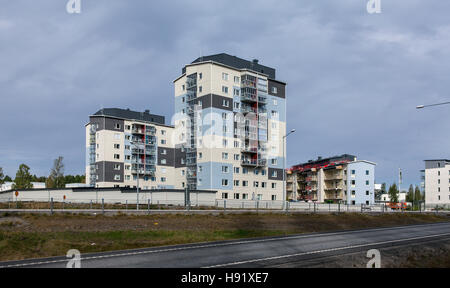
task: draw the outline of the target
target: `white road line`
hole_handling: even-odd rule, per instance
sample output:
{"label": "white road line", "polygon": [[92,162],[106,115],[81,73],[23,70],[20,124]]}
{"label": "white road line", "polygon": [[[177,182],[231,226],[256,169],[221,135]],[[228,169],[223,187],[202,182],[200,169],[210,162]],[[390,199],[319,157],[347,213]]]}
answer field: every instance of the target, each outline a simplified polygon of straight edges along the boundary
{"label": "white road line", "polygon": [[[199,245],[193,244],[187,244],[190,245],[197,245],[195,246],[161,249],[157,250],[128,252],[124,253],[102,255],[87,257],[81,257],[81,261],[88,260],[100,259],[117,257],[150,254],[166,252],[180,251],[193,249],[210,248],[228,246],[244,244],[261,243],[273,241],[288,240],[293,240],[297,239],[341,235],[386,230],[416,228],[423,226],[431,226],[443,224],[449,224],[447,223],[434,223],[432,224],[423,224],[411,226],[388,227],[359,230],[353,231],[345,231],[329,233],[313,234],[293,236],[279,237],[267,239],[250,240],[244,241],[239,241],[228,243]],[[49,264],[66,262],[69,260],[67,259],[54,260],[44,261],[35,260],[39,262],[34,262],[17,264],[13,264],[1,266],[0,262],[0,268],[5,268],[22,267],[27,266]],[[207,241],[202,243],[208,243]]]}
{"label": "white road line", "polygon": [[229,263],[203,267],[201,268],[214,268],[244,264],[279,259],[300,256],[330,252],[343,250],[357,248],[372,246],[401,242],[431,238],[450,235],[450,233],[446,233],[444,234],[440,234],[425,236],[393,240],[380,242],[357,245],[354,245],[342,247],[326,249],[299,253],[286,255],[270,257],[264,258],[254,259],[243,261]]}

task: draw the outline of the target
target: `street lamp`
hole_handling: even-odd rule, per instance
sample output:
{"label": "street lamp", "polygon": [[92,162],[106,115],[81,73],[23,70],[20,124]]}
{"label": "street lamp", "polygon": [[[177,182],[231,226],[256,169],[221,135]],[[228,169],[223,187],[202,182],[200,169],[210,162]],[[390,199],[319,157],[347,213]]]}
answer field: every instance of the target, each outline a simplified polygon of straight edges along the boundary
{"label": "street lamp", "polygon": [[434,106],[438,106],[443,105],[450,104],[450,102],[442,102],[444,103],[440,103],[425,105],[420,105],[416,106],[416,109],[422,109],[428,107]]}
{"label": "street lamp", "polygon": [[286,160],[285,154],[286,139],[288,136],[296,131],[295,129],[292,129],[289,133],[284,136],[283,137],[283,195],[282,210],[286,211],[287,208],[286,201]]}

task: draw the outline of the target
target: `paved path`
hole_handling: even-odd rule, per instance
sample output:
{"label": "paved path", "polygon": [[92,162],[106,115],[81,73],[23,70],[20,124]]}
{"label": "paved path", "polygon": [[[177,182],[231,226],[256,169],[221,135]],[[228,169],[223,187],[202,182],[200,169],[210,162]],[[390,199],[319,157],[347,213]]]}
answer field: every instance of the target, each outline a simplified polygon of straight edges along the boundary
{"label": "paved path", "polygon": [[[450,223],[438,223],[434,224],[417,225],[387,228],[381,228],[338,232],[307,234],[289,236],[202,243],[120,251],[82,255],[81,267],[85,268],[96,267],[175,267],[185,268],[206,267],[212,268],[217,267],[269,267],[285,263],[329,255],[343,254],[358,251],[368,251],[369,249],[386,247],[396,245],[405,245],[439,239],[450,239]],[[55,257],[53,258],[23,260],[25,261],[0,262],[0,268],[9,267],[65,267],[68,259],[64,257]]]}

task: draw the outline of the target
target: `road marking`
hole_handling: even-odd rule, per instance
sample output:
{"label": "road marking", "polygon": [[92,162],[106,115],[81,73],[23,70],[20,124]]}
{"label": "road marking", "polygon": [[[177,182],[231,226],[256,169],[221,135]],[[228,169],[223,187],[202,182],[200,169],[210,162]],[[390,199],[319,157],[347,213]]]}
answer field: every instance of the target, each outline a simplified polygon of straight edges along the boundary
{"label": "road marking", "polygon": [[[447,225],[450,223],[433,223],[431,224],[423,224],[411,226],[388,227],[382,228],[376,228],[351,231],[345,231],[328,233],[314,234],[280,237],[266,239],[250,240],[238,241],[229,243],[213,244],[205,244],[209,242],[203,242],[205,245],[187,244],[188,245],[195,245],[197,246],[179,247],[146,251],[140,251],[94,256],[86,257],[82,257],[80,261],[119,257],[159,253],[166,252],[170,252],[188,250],[193,249],[210,248],[246,244],[259,243],[283,240],[292,240],[306,238],[322,237],[327,236],[342,235],[358,233],[398,229],[418,228],[422,226],[430,226]],[[65,259],[42,261],[35,262],[14,264],[1,266],[0,262],[0,268],[8,268],[30,266],[67,262],[69,260],[64,258]],[[309,254],[313,252],[305,252]],[[277,257],[283,257],[282,255]]]}
{"label": "road marking", "polygon": [[229,266],[259,262],[263,261],[274,260],[299,256],[309,255],[344,250],[357,248],[387,244],[401,242],[431,238],[450,235],[450,233],[443,233],[445,234],[440,234],[425,236],[409,238],[405,239],[401,239],[372,243],[356,245],[334,248],[319,250],[286,255],[278,256],[241,261],[215,265],[203,267],[201,268],[215,268]]}

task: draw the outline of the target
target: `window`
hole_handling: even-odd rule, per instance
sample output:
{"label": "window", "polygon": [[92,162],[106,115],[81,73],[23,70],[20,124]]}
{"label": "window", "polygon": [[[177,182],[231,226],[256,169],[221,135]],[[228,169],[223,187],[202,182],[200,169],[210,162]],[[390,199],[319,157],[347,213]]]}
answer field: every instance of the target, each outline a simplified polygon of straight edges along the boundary
{"label": "window", "polygon": [[265,182],[261,182],[261,186],[262,188],[266,188],[267,187],[267,183]]}
{"label": "window", "polygon": [[277,177],[277,171],[273,170],[271,174],[271,177],[275,177],[273,178]]}
{"label": "window", "polygon": [[202,79],[202,73],[197,74],[199,75],[199,79]]}
{"label": "window", "polygon": [[199,93],[202,93],[202,86],[199,86]]}
{"label": "window", "polygon": [[167,142],[165,139],[161,139],[161,144],[165,145]]}
{"label": "window", "polygon": [[356,181],[355,180],[351,180],[351,184],[352,186],[356,185]]}
{"label": "window", "polygon": [[355,170],[351,170],[351,174],[354,175],[355,175]]}
{"label": "window", "polygon": [[276,201],[276,195],[272,195],[271,197],[272,201]]}
{"label": "window", "polygon": [[228,94],[228,87],[224,86],[222,86],[222,92],[226,94]]}
{"label": "window", "polygon": [[366,180],[366,185],[369,185],[369,180]]}
{"label": "window", "polygon": [[[234,154],[234,160],[238,161],[240,157],[240,155],[238,154]],[[449,178],[449,180],[450,180],[450,179]]]}
{"label": "window", "polygon": [[182,103],[185,103],[185,97],[182,97]]}
{"label": "window", "polygon": [[182,85],[182,91],[185,91],[185,85]]}
{"label": "window", "polygon": [[121,165],[119,164],[114,164],[114,170],[120,170]]}
{"label": "window", "polygon": [[248,195],[249,194],[246,193],[242,194],[242,199],[246,200],[247,198],[248,200]]}
{"label": "window", "polygon": [[222,186],[228,186],[228,179],[222,179]]}
{"label": "window", "polygon": [[202,152],[199,152],[198,154],[198,158],[201,159],[202,159]]}
{"label": "window", "polygon": [[239,167],[234,167],[234,172],[235,174],[239,174]]}
{"label": "window", "polygon": [[120,181],[121,180],[121,176],[119,175],[115,175],[114,178],[115,181]]}
{"label": "window", "polygon": [[366,201],[366,205],[369,205],[369,201]]}
{"label": "window", "polygon": [[271,164],[273,165],[277,165],[277,160],[278,159],[274,158],[272,159],[271,160]]}
{"label": "window", "polygon": [[243,168],[243,174],[248,174],[248,168]]}
{"label": "window", "polygon": [[120,159],[120,155],[118,154],[114,154],[114,159]]}
{"label": "window", "polygon": [[115,129],[121,129],[121,125],[118,123],[115,124]]}
{"label": "window", "polygon": [[234,83],[239,84],[239,78],[241,77],[235,76],[234,77]]}
{"label": "window", "polygon": [[277,94],[277,87],[272,86],[271,89],[272,94]]}
{"label": "window", "polygon": [[228,81],[228,74],[226,73],[222,73],[222,78],[224,81]]}
{"label": "window", "polygon": [[254,181],[253,183],[253,187],[258,188],[259,186],[259,182],[258,181]]}
{"label": "window", "polygon": [[166,182],[167,178],[166,180],[166,177],[161,177],[161,182]]}
{"label": "window", "polygon": [[161,135],[166,135],[166,130],[161,130]]}
{"label": "window", "polygon": [[233,95],[235,96],[239,96],[240,94],[240,90],[236,89],[233,89]]}
{"label": "window", "polygon": [[276,189],[276,183],[272,182],[272,189]]}
{"label": "window", "polygon": [[271,113],[272,117],[277,118],[278,116],[278,112],[274,110],[272,110]]}
{"label": "window", "polygon": [[234,107],[235,109],[239,109],[240,105],[240,103],[238,102],[234,102]]}
{"label": "window", "polygon": [[248,187],[248,181],[247,180],[243,180],[242,182],[242,186],[244,187]]}
{"label": "window", "polygon": [[254,169],[254,174],[257,175],[259,174],[259,169]]}
{"label": "window", "polygon": [[223,125],[223,133],[227,133],[227,126],[225,125]]}
{"label": "window", "polygon": [[370,195],[369,194],[369,191],[366,190],[366,196]]}
{"label": "window", "polygon": [[223,160],[227,160],[228,158],[228,153],[223,152],[222,154],[222,158]]}
{"label": "window", "polygon": [[222,173],[228,173],[229,169],[228,168],[230,167],[226,166],[222,166]]}
{"label": "window", "polygon": [[239,182],[241,181],[237,180],[234,180],[234,186],[239,186]]}
{"label": "window", "polygon": [[114,144],[114,148],[116,149],[120,149],[120,144]]}
{"label": "window", "polygon": [[228,199],[228,193],[222,193],[222,199]]}
{"label": "window", "polygon": [[366,175],[369,175],[369,170],[366,170]]}
{"label": "window", "polygon": [[352,196],[355,196],[356,193],[355,190],[352,190],[351,193]]}
{"label": "window", "polygon": [[222,106],[225,107],[229,107],[229,100],[223,99]]}
{"label": "window", "polygon": [[278,105],[278,103],[277,99],[273,99],[273,105],[276,106]]}
{"label": "window", "polygon": [[166,159],[161,159],[161,164],[166,164],[167,163]]}
{"label": "window", "polygon": [[167,150],[166,149],[162,149],[161,152],[162,155],[166,155],[167,154]]}
{"label": "window", "polygon": [[227,120],[227,113],[223,112],[225,113],[222,113],[222,118],[223,120]]}
{"label": "window", "polygon": [[240,196],[239,198],[240,194],[238,193],[234,193],[234,199],[240,199]]}

